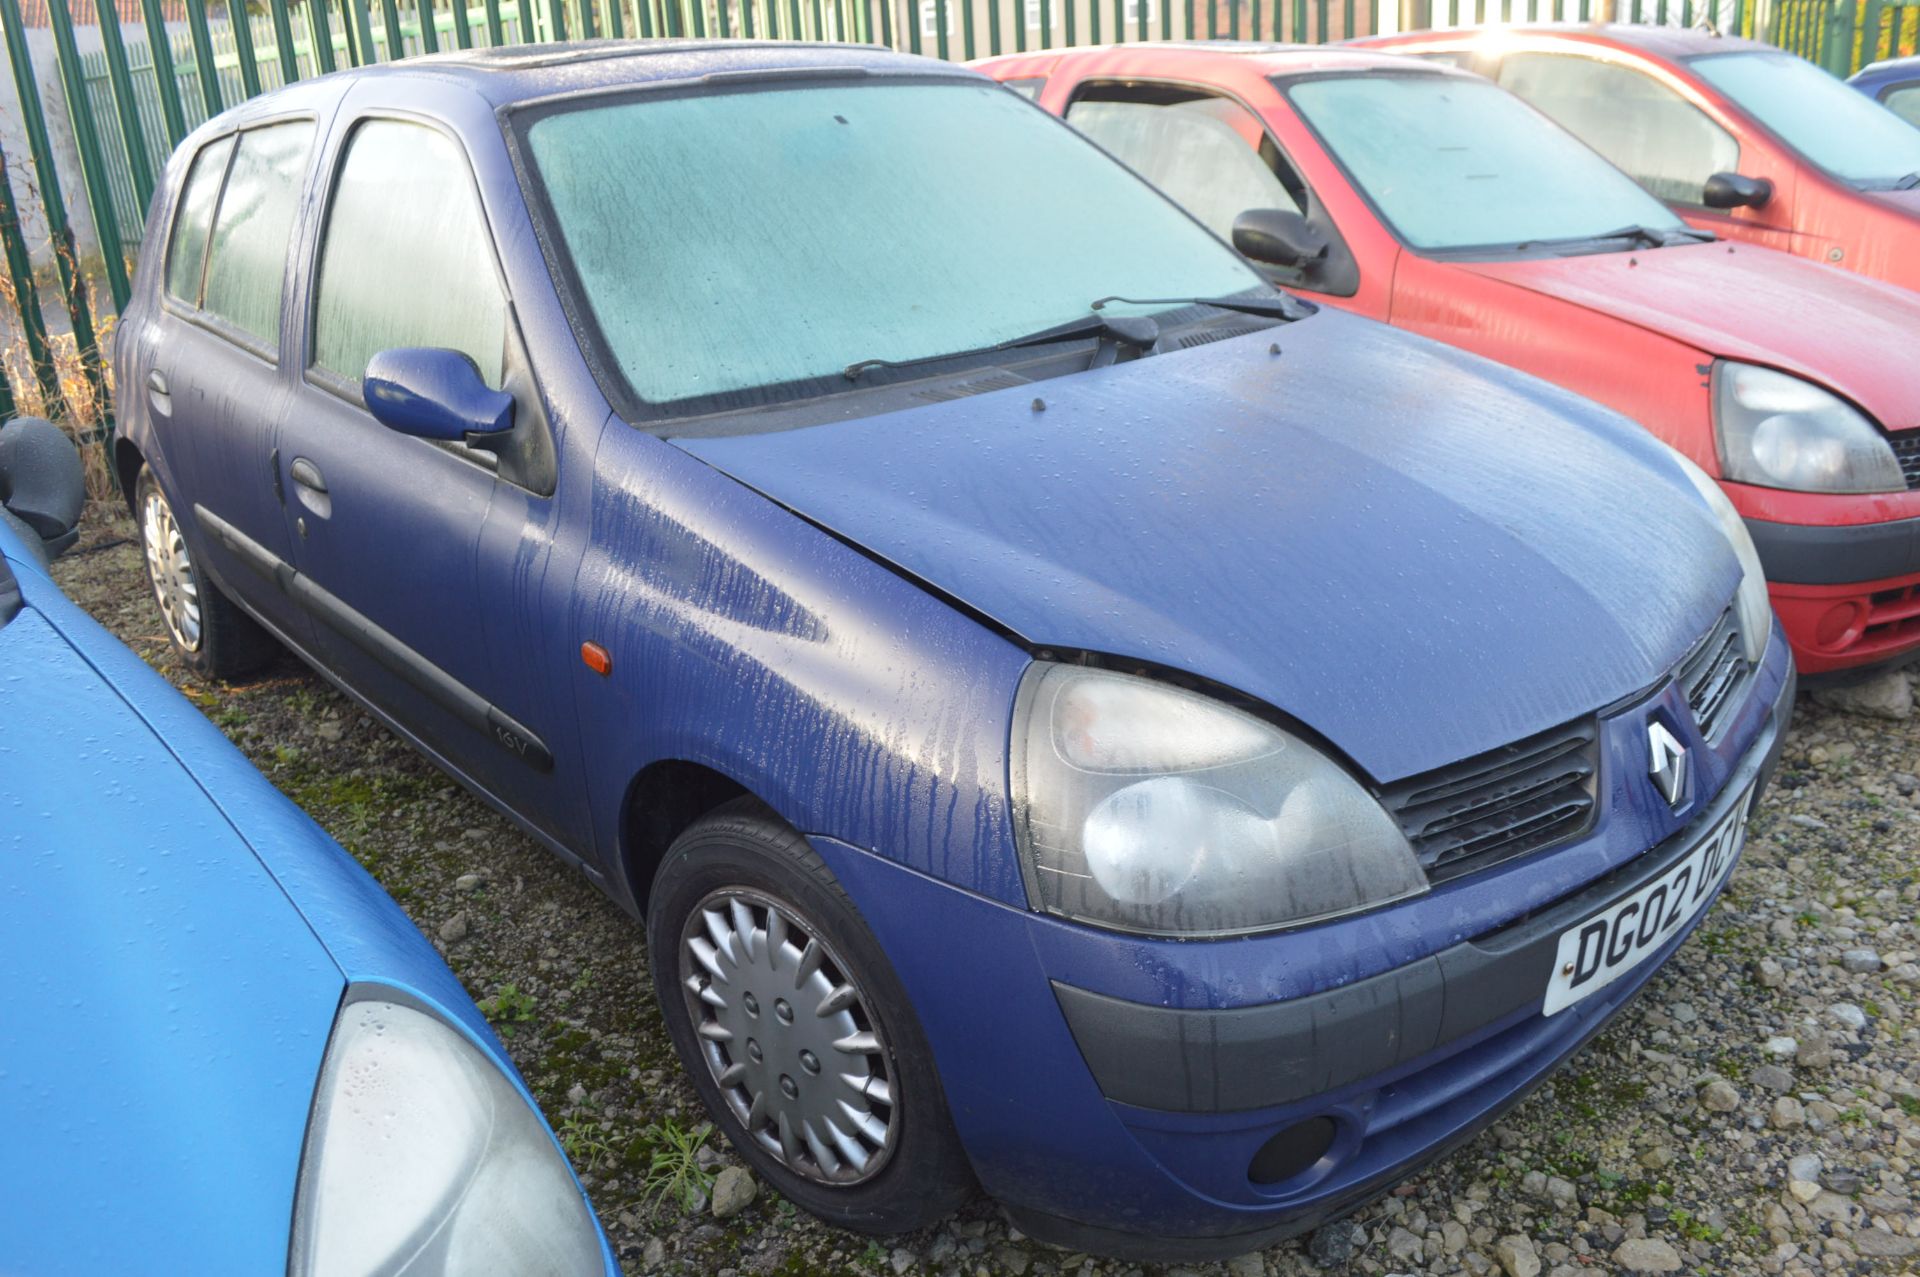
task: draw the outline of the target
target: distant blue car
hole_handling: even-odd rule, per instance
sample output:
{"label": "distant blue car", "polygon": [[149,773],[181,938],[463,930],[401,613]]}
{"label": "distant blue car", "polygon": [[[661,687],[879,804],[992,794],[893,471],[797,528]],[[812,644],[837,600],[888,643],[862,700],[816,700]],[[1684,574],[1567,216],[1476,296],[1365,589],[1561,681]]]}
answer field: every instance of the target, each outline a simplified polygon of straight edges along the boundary
{"label": "distant blue car", "polygon": [[1920,128],[1920,55],[1877,62],[1863,68],[1847,82],[1916,126]]}
{"label": "distant blue car", "polygon": [[[44,573],[34,518],[0,518],[0,1002],[0,1272],[260,1274],[617,1274],[615,1261],[558,1144],[477,1008],[420,933],[348,854],[279,793],[179,694],[67,600]],[[0,427],[0,461],[20,426]]]}
{"label": "distant blue car", "polygon": [[[1280,293],[1216,237],[1059,121],[969,70],[865,47],[602,43],[456,54],[332,75],[261,96],[196,130],[169,164],[116,346],[121,473],[143,530],[155,594],[182,658],[219,677],[283,642],[645,920],[657,997],[675,1044],[721,1128],[782,1195],[840,1224],[881,1233],[929,1224],[980,1183],[1034,1236],[1139,1257],[1236,1253],[1355,1205],[1491,1121],[1604,1024],[1677,946],[1721,888],[1789,712],[1793,673],[1747,532],[1715,484],[1633,424],[1518,373]],[[1310,244],[1317,231],[1276,213],[1263,232]]]}

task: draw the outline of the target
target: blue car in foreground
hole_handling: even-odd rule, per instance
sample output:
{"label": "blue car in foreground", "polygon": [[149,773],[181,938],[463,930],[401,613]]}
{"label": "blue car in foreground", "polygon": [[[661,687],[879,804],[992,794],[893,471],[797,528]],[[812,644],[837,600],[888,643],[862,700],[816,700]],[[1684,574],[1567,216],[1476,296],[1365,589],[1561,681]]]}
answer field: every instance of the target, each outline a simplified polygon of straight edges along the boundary
{"label": "blue car in foreground", "polygon": [[[480,1012],[421,934],[347,853],[277,791],[175,690],[68,601],[44,573],[36,519],[0,517],[0,973],[0,1272],[348,1275],[616,1274],[619,1270],[563,1153]],[[0,426],[0,461],[23,425]],[[0,498],[14,477],[0,465]]]}
{"label": "blue car in foreground", "polygon": [[1920,55],[1903,58],[1890,59],[1870,64],[1854,75],[1847,83],[1881,103],[1916,127],[1920,127]]}
{"label": "blue car in foreground", "polygon": [[1715,484],[1631,423],[1519,373],[1278,292],[1228,246],[1060,122],[971,71],[865,47],[603,42],[452,54],[324,77],[261,96],[196,130],[170,162],[117,344],[121,471],[143,531],[155,593],[183,659],[222,677],[282,642],[643,919],[665,1024],[719,1126],[782,1195],[841,1225],[883,1233],[932,1223],[979,1184],[1038,1238],[1139,1257],[1237,1253],[1351,1207],[1483,1126],[1601,1027],[1680,943],[1722,886],[1789,713],[1794,676],[1746,530]]}

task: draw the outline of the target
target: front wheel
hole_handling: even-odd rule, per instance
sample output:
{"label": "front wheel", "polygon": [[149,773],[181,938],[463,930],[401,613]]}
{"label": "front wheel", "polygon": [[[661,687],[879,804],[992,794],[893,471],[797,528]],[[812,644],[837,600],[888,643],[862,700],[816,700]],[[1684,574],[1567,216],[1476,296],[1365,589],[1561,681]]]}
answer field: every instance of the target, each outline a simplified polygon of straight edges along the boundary
{"label": "front wheel", "polygon": [[272,659],[277,647],[273,639],[210,582],[193,556],[171,506],[150,468],[142,466],[136,482],[134,503],[149,581],[173,646],[182,661],[202,677],[226,680],[252,671]]}
{"label": "front wheel", "polygon": [[896,1233],[936,1223],[964,1200],[973,1185],[919,1023],[884,954],[829,871],[802,837],[752,800],[741,800],[703,819],[678,838],[656,875],[647,922],[655,986],[676,1048],[708,1107],[739,1152],[786,1197],[832,1223],[870,1233]]}

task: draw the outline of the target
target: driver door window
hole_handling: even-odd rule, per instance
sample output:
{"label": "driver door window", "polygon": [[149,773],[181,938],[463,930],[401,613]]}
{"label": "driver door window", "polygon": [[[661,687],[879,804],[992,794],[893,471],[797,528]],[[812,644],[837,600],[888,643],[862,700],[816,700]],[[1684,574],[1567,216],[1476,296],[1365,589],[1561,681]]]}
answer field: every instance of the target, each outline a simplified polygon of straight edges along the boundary
{"label": "driver door window", "polygon": [[1897,86],[1884,93],[1881,102],[1896,114],[1920,128],[1920,80]]}
{"label": "driver door window", "polygon": [[1734,137],[1682,96],[1640,71],[1590,58],[1547,53],[1513,53],[1502,60],[1496,81],[1565,127],[1663,201],[1701,206],[1705,181],[1712,173],[1737,171],[1741,152]]}
{"label": "driver door window", "polygon": [[480,210],[464,153],[444,135],[423,125],[374,119],[357,127],[340,171],[325,232],[314,317],[312,364],[336,380],[358,386],[371,356],[395,347],[445,347],[468,354],[489,386],[501,386],[507,335],[507,303],[497,276],[490,236]]}
{"label": "driver door window", "polygon": [[1294,177],[1297,195],[1279,175],[1284,165],[1257,117],[1237,103],[1217,97],[1191,97],[1173,101],[1081,99],[1072,103],[1065,114],[1068,122],[1185,208],[1210,229],[1230,242],[1234,218],[1249,209],[1276,208],[1305,214],[1304,191]]}

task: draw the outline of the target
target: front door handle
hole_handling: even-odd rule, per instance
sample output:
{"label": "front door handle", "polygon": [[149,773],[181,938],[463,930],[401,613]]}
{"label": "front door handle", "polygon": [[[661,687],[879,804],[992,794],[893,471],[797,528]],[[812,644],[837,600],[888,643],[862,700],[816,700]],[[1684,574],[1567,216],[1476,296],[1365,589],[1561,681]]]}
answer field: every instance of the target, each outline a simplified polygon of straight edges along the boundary
{"label": "front door handle", "polygon": [[318,494],[324,494],[328,491],[326,483],[320,469],[311,461],[303,457],[293,460],[290,470],[293,481],[301,487]]}
{"label": "front door handle", "polygon": [[[325,480],[318,466],[308,458],[297,457],[290,463],[289,472],[295,486],[295,496],[300,506],[319,519],[330,519],[332,509],[331,500]],[[296,524],[302,538],[307,534],[305,518],[300,518]]]}

